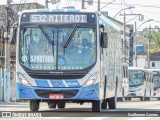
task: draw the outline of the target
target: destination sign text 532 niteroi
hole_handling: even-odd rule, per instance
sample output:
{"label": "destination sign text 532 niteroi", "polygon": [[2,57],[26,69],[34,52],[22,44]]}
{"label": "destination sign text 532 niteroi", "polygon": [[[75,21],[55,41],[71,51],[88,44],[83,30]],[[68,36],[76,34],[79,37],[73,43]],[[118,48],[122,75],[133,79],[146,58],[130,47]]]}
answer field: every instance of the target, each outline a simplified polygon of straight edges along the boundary
{"label": "destination sign text 532 niteroi", "polygon": [[55,15],[51,14],[45,14],[47,15],[41,14],[32,14],[34,15],[30,15],[30,22],[34,23],[37,22],[48,23],[46,22],[53,23],[87,23],[87,15],[79,14],[81,15],[69,14],[53,14]]}

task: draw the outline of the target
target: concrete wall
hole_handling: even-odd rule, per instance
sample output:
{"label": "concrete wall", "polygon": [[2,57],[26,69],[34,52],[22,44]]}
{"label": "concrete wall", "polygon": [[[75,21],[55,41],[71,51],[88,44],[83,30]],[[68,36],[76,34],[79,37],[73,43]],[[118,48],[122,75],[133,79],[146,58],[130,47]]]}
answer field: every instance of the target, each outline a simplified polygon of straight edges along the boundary
{"label": "concrete wall", "polygon": [[[148,67],[147,55],[137,55],[137,67],[147,68]],[[151,69],[160,69],[160,61],[150,61],[150,67]],[[133,66],[135,66],[135,55],[133,60]],[[155,64],[155,67],[152,65]],[[154,62],[154,63],[153,62]],[[152,64],[153,63],[153,64]]]}
{"label": "concrete wall", "polygon": [[[150,63],[150,68],[155,69],[160,69],[160,61],[152,61]],[[155,67],[152,66],[152,63],[154,62],[155,63]]]}

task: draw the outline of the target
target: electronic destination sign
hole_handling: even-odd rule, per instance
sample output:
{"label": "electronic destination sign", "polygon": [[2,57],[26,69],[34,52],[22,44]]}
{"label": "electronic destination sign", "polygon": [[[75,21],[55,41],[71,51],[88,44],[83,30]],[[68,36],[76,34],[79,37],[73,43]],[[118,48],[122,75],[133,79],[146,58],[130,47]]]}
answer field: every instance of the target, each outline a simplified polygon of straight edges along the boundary
{"label": "electronic destination sign", "polygon": [[65,13],[67,12],[63,13],[57,12],[59,13],[24,13],[21,18],[21,23],[35,23],[50,24],[60,24],[75,23],[88,23],[92,24],[96,23],[96,15],[93,13]]}

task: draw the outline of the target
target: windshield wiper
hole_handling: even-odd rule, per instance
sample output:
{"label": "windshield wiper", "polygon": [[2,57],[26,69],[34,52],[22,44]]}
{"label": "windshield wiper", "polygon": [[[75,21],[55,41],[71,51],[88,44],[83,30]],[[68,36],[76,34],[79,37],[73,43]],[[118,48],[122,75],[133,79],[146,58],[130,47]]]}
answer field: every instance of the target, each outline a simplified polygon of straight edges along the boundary
{"label": "windshield wiper", "polygon": [[53,40],[51,39],[42,27],[41,25],[38,25],[40,29],[43,34],[52,45],[53,57],[54,55],[54,44],[55,46],[54,41],[54,34],[53,36]]}
{"label": "windshield wiper", "polygon": [[72,31],[64,45],[63,48],[66,48],[72,39],[72,38],[76,31],[78,27],[77,23],[73,28]]}

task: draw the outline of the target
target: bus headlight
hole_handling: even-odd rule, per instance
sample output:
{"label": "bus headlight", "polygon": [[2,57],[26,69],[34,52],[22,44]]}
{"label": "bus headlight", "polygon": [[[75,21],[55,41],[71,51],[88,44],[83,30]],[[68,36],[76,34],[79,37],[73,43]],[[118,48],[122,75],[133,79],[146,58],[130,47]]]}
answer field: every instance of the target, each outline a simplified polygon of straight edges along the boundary
{"label": "bus headlight", "polygon": [[31,86],[31,85],[28,81],[24,76],[22,73],[17,73],[19,79],[22,84],[27,86]]}
{"label": "bus headlight", "polygon": [[94,84],[97,78],[98,74],[98,72],[95,73],[91,75],[93,76],[89,77],[89,78],[85,83],[86,86],[89,86]]}

